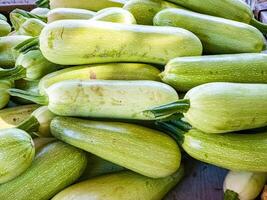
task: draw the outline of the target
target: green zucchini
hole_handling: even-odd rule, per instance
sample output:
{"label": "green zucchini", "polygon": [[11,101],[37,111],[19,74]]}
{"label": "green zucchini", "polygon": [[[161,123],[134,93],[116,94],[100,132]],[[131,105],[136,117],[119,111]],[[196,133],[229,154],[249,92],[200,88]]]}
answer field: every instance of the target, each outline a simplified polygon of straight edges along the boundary
{"label": "green zucchini", "polygon": [[[126,123],[114,122],[93,121],[63,117],[55,117],[50,124],[52,135],[61,140],[72,145],[94,154],[104,159],[143,175],[153,178],[160,178],[168,176],[174,173],[179,168],[181,159],[181,154],[178,146],[172,138],[158,131],[140,126]],[[70,133],[76,133],[74,134],[68,134]]]}
{"label": "green zucchini", "polygon": [[23,173],[32,163],[35,153],[34,145],[32,140],[30,136],[24,131],[15,128],[6,129],[0,130],[0,147],[1,151],[0,170],[0,184],[5,183],[15,178]]}
{"label": "green zucchini", "polygon": [[262,108],[267,108],[267,84],[249,84],[227,83],[210,83],[199,86],[192,89],[185,95],[184,99],[167,105],[158,107],[144,112],[144,114],[154,117],[163,117],[178,112],[183,112],[186,120],[188,122],[194,127],[206,133],[224,133],[262,127],[267,126],[267,110]]}
{"label": "green zucchini", "polygon": [[7,90],[11,88],[12,88],[13,83],[11,82],[13,81],[1,80],[0,81],[0,109],[4,108],[9,103],[10,97],[10,96]]}
{"label": "green zucchini", "polygon": [[35,150],[36,154],[37,153],[40,151],[49,144],[56,141],[56,139],[54,138],[40,138],[38,137],[33,139]]}
{"label": "green zucchini", "polygon": [[14,128],[16,126],[29,117],[32,112],[39,107],[39,106],[35,104],[33,105],[20,106],[9,108],[5,108],[7,109],[0,110],[0,129]]}
{"label": "green zucchini", "polygon": [[156,68],[152,66],[147,64],[131,63],[110,63],[106,64],[102,64],[90,65],[72,67],[60,70],[49,74],[44,77],[40,80],[39,87],[39,91],[41,95],[45,95],[47,88],[56,83],[67,80],[79,79],[80,80],[96,80],[94,79],[101,80],[150,80],[159,81],[159,76],[160,71]]}
{"label": "green zucchini", "polygon": [[0,19],[0,37],[8,35],[11,31],[11,27],[8,22],[7,22],[4,20]]}
{"label": "green zucchini", "polygon": [[160,200],[181,180],[184,175],[184,169],[182,166],[176,173],[170,176],[164,178],[158,179],[154,179],[142,176],[129,171],[117,173],[109,175],[99,177],[86,181],[76,184],[64,190],[55,196],[52,200],[65,200],[80,199],[78,200],[86,199],[103,200],[101,199],[116,200],[120,199],[127,200],[135,200],[139,199],[146,200]]}
{"label": "green zucchini", "polygon": [[37,154],[30,168],[20,176],[13,180],[7,183],[0,185],[0,199],[11,200],[43,200],[52,198],[57,193],[77,180],[82,173],[86,165],[86,157],[85,153],[73,147],[63,143],[59,142],[56,142],[49,144],[40,150]]}
{"label": "green zucchini", "polygon": [[[67,65],[76,65],[100,63],[115,62],[140,62],[160,64],[166,64],[170,59],[181,56],[201,55],[202,51],[202,45],[198,38],[193,34],[183,29],[171,27],[158,27],[135,25],[106,22],[91,20],[62,20],[47,25],[43,30],[40,36],[40,48],[44,56],[50,61],[58,64]],[[76,38],[72,38],[74,34]]]}
{"label": "green zucchini", "polygon": [[46,8],[42,8],[38,7],[36,8],[34,8],[34,9],[30,11],[30,13],[38,16],[43,18],[47,18],[48,12],[49,14],[50,9]]}
{"label": "green zucchini", "polygon": [[46,95],[42,96],[31,94],[21,90],[14,89],[10,89],[9,92],[12,96],[18,96],[35,102],[42,105],[47,105],[50,111],[57,115],[64,116],[89,117],[131,119],[155,120],[155,116],[147,115],[142,112],[144,110],[176,101],[179,99],[178,95],[174,89],[167,85],[156,81],[123,81],[101,80],[91,80],[87,81],[79,80],[70,80],[57,83],[53,85],[46,90]]}
{"label": "green zucchini", "polygon": [[163,81],[164,82],[172,86],[179,91],[187,91],[193,88],[202,84],[213,82],[226,82],[249,83],[267,83],[267,55],[260,53],[246,53],[244,54],[214,55],[210,56],[204,56],[186,57],[176,58],[169,61],[165,68],[165,71],[160,75]]}
{"label": "green zucchini", "polygon": [[183,9],[173,8],[161,10],[155,17],[154,20],[154,25],[163,26],[173,26],[177,27],[184,28],[192,32],[198,36],[202,42],[205,54],[219,54],[242,53],[256,53],[260,52],[265,49],[265,41],[262,33],[252,26],[242,23],[230,20],[197,13]]}
{"label": "green zucchini", "polygon": [[27,19],[23,24],[22,23],[18,31],[16,32],[19,33],[21,35],[26,35],[36,37],[34,36],[39,36],[43,28],[45,27],[46,23],[41,20],[33,18],[31,18]]}
{"label": "green zucchini", "polygon": [[71,19],[91,19],[96,13],[92,11],[83,9],[71,8],[56,8],[51,10],[50,10],[47,15],[48,20],[48,24],[49,23],[60,20]]}

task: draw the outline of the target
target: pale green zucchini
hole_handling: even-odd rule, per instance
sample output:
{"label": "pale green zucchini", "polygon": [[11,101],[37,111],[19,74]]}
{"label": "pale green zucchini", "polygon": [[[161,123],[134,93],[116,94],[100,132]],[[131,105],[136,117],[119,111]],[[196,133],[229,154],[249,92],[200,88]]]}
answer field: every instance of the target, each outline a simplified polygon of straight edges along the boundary
{"label": "pale green zucchini", "polygon": [[35,8],[29,12],[43,18],[47,18],[48,12],[49,14],[50,9],[46,8],[41,8],[39,7]]}
{"label": "pale green zucchini", "polygon": [[34,36],[39,36],[42,30],[46,25],[46,23],[41,20],[33,18],[31,18],[27,19],[23,24],[22,23],[18,31],[16,32],[21,35],[26,35],[36,37]]}
{"label": "pale green zucchini", "polygon": [[0,80],[0,109],[4,108],[9,103],[10,97],[9,92],[8,94],[8,89],[12,88],[13,84],[13,82],[12,81],[4,80]]}
{"label": "pale green zucchini", "polygon": [[0,20],[8,21],[7,20],[7,19],[4,15],[0,13]]}
{"label": "pale green zucchini", "polygon": [[177,27],[184,28],[192,32],[198,36],[202,42],[205,53],[210,54],[219,54],[242,53],[255,53],[260,52],[265,49],[265,42],[262,33],[255,28],[247,24],[242,23],[230,20],[197,13],[183,9],[173,8],[161,10],[155,17],[154,20],[154,25],[163,26],[173,26]]}
{"label": "pale green zucchini", "polygon": [[161,73],[161,77],[164,82],[172,86],[179,91],[187,91],[199,85],[212,82],[225,82],[248,83],[267,83],[267,55],[260,53],[252,53],[250,54],[247,53],[243,54],[216,55],[208,56],[204,56],[186,57],[176,58],[170,61],[165,67],[165,71]]}
{"label": "pale green zucchini", "polygon": [[[193,34],[183,29],[171,27],[157,27],[137,25],[123,24],[106,22],[91,20],[62,20],[47,25],[43,30],[40,36],[40,48],[44,56],[50,61],[58,64],[67,65],[75,65],[112,62],[140,62],[162,64],[166,64],[170,59],[181,56],[186,56],[201,55],[202,51],[202,45],[198,38]],[[73,38],[74,34],[77,39]]]}
{"label": "pale green zucchini", "polygon": [[133,63],[110,63],[106,64],[102,64],[90,65],[72,67],[53,72],[47,75],[40,80],[39,87],[39,93],[45,96],[47,88],[56,83],[67,80],[79,79],[80,80],[139,80],[150,80],[159,81],[159,76],[160,71],[156,68],[152,66],[147,64]]}
{"label": "pale green zucchini", "polygon": [[[64,117],[57,117],[52,120],[50,127],[53,135],[60,140],[94,154],[104,159],[143,175],[153,178],[160,178],[168,176],[174,173],[179,168],[181,160],[181,154],[178,146],[172,138],[158,131],[140,126],[126,123],[114,122],[93,121]],[[68,134],[70,133],[76,133],[74,134]]]}
{"label": "pale green zucchini", "polygon": [[4,20],[0,19],[0,37],[8,35],[11,31],[11,27],[8,22],[7,22]]}
{"label": "pale green zucchini", "polygon": [[[35,153],[34,145],[32,140],[30,136],[24,131],[14,128],[6,129],[0,130],[0,147],[1,151],[0,170],[0,184],[5,183],[15,178],[23,173],[32,163]],[[3,199],[5,198],[0,198]]]}
{"label": "pale green zucchini", "polygon": [[82,173],[86,165],[86,156],[84,152],[66,144],[59,142],[55,142],[50,144],[49,144],[40,150],[37,154],[30,168],[24,173],[20,176],[13,180],[5,184],[0,185],[0,199],[11,200],[43,200],[52,198],[56,194],[66,187],[75,182]]}
{"label": "pale green zucchini", "polygon": [[192,89],[185,95],[184,99],[164,106],[158,107],[148,111],[145,111],[144,114],[151,115],[155,117],[161,117],[178,112],[184,112],[184,116],[187,122],[188,122],[194,127],[206,133],[223,133],[256,128],[267,126],[267,109],[263,109],[267,107],[267,84],[249,84],[227,83],[221,83],[210,83],[199,86]]}
{"label": "pale green zucchini", "polygon": [[142,176],[129,171],[117,173],[109,175],[99,177],[86,181],[76,184],[64,190],[55,196],[52,200],[73,200],[71,199],[87,200],[91,199],[98,200],[116,200],[120,199],[127,200],[135,200],[139,199],[146,200],[160,200],[181,180],[184,175],[184,169],[182,165],[179,170],[174,174],[170,176],[164,178],[158,179],[154,179]]}
{"label": "pale green zucchini", "polygon": [[132,119],[154,120],[156,116],[147,115],[142,112],[144,110],[176,101],[179,99],[178,95],[174,89],[167,85],[156,81],[123,81],[101,80],[91,80],[87,81],[77,80],[69,80],[57,83],[48,88],[45,96],[40,96],[28,93],[27,92],[15,89],[10,89],[9,92],[11,95],[21,97],[43,105],[47,105],[50,111],[57,115],[64,116],[90,117],[109,118]]}

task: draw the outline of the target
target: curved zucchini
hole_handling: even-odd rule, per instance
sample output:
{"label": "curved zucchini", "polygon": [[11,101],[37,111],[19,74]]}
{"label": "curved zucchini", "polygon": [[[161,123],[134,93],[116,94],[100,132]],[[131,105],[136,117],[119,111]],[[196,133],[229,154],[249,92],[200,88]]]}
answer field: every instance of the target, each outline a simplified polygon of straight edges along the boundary
{"label": "curved zucchini", "polygon": [[[193,34],[183,29],[171,27],[158,27],[135,25],[106,22],[91,20],[62,20],[47,25],[43,30],[40,36],[40,48],[44,56],[50,61],[58,64],[67,65],[76,65],[113,62],[140,62],[162,64],[166,64],[170,59],[181,56],[201,55],[202,51],[202,45],[198,38]],[[73,34],[76,38],[80,38],[77,40],[73,40]],[[110,38],[112,38],[112,46],[111,42]]]}
{"label": "curved zucchini", "polygon": [[172,60],[166,65],[165,70],[160,76],[164,82],[172,86],[179,91],[187,91],[193,88],[202,84],[213,82],[225,82],[248,83],[267,83],[267,55],[260,53],[253,53],[249,54],[247,53],[245,54],[237,54],[221,55],[186,57],[176,58]]}
{"label": "curved zucchini", "polygon": [[24,131],[14,128],[6,129],[0,130],[0,147],[1,151],[0,170],[0,184],[5,183],[15,178],[23,173],[32,163],[35,153],[34,145],[32,140],[30,136]]}
{"label": "curved zucchini", "polygon": [[165,26],[173,26],[177,27],[184,28],[192,32],[198,36],[202,42],[205,53],[210,54],[219,54],[242,53],[256,53],[260,52],[265,49],[264,37],[263,37],[262,33],[255,28],[249,25],[242,23],[226,19],[211,16],[197,13],[190,11],[182,9],[174,8],[171,8],[160,11],[155,17],[154,20],[154,25]]}
{"label": "curved zucchini", "polygon": [[33,18],[31,18],[27,19],[23,24],[22,23],[17,33],[19,33],[21,35],[26,35],[34,37],[39,36],[42,30],[46,25],[46,23],[41,20]]}
{"label": "curved zucchini", "polygon": [[159,81],[159,76],[160,71],[156,68],[152,66],[147,64],[131,63],[110,63],[106,64],[89,65],[72,67],[60,70],[49,74],[44,77],[40,80],[39,87],[39,93],[45,96],[47,88],[56,83],[67,80],[79,79],[80,80],[96,80],[94,79],[101,80],[150,80]]}
{"label": "curved zucchini", "polygon": [[[168,176],[174,173],[179,168],[181,159],[181,154],[178,146],[172,138],[158,131],[140,126],[136,125],[117,122],[92,121],[72,118],[60,117],[55,117],[51,123],[51,133],[58,139],[96,155],[102,158],[126,168],[143,175],[154,178],[160,178]],[[68,133],[76,133],[74,135]]]}
{"label": "curved zucchini", "polygon": [[20,176],[13,180],[7,183],[0,185],[0,198],[7,200],[42,200],[51,198],[60,191],[74,182],[82,173],[86,165],[86,156],[84,152],[66,144],[59,142],[54,142],[41,149],[37,154],[33,163],[29,169],[24,173]]}
{"label": "curved zucchini", "polygon": [[4,20],[0,19],[0,37],[8,35],[11,31],[11,27],[8,22],[7,22]]}
{"label": "curved zucchini", "polygon": [[9,103],[10,97],[10,96],[7,90],[11,88],[13,84],[12,85],[12,81],[4,80],[0,80],[0,109],[4,108]]}
{"label": "curved zucchini", "polygon": [[160,200],[181,180],[184,175],[184,169],[182,165],[181,168],[174,174],[170,176],[164,178],[158,179],[153,179],[139,175],[129,171],[117,173],[109,175],[99,177],[86,181],[76,184],[64,190],[55,196],[52,200],[90,199],[94,198],[94,200],[100,200],[104,199],[115,200],[121,199],[126,200],[135,200],[139,199],[146,200]]}

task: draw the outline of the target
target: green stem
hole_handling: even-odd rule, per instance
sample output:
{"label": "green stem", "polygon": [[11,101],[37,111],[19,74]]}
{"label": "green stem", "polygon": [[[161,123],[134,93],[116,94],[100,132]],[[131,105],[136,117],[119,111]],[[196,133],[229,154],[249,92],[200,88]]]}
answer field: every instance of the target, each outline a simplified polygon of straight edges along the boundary
{"label": "green stem", "polygon": [[50,4],[49,0],[38,0],[35,2],[38,7],[49,8],[50,8],[49,2]]}
{"label": "green stem", "polygon": [[47,105],[48,103],[48,98],[46,96],[42,96],[29,92],[23,90],[15,89],[9,89],[8,92],[11,96],[19,97],[27,100],[31,101],[40,105]]}
{"label": "green stem", "polygon": [[44,22],[47,22],[47,19],[43,17],[41,17],[37,15],[26,11],[21,9],[16,9],[12,12],[15,13],[16,13],[26,18],[33,18],[38,19]]}
{"label": "green stem", "polygon": [[40,124],[39,123],[37,119],[35,118],[37,117],[31,116],[30,117],[21,123],[16,127],[19,129],[21,129],[29,133],[33,133],[38,131],[39,129]]}
{"label": "green stem", "polygon": [[0,72],[0,79],[11,80],[18,80],[26,77],[26,69],[22,66],[20,65],[13,68],[9,69],[1,69]]}
{"label": "green stem", "polygon": [[225,190],[227,191],[224,193],[224,200],[240,200],[237,193],[233,191],[229,190]]}
{"label": "green stem", "polygon": [[267,24],[265,24],[259,21],[254,18],[251,20],[251,25],[255,27],[260,30],[263,34],[267,34]]}
{"label": "green stem", "polygon": [[38,37],[34,37],[29,39],[28,39],[14,47],[14,49],[20,53],[26,53],[31,50],[34,50],[39,49],[39,39]]}
{"label": "green stem", "polygon": [[187,131],[186,132],[192,129],[192,126],[188,123],[184,121],[180,120],[182,119],[176,118],[178,119],[174,119],[170,120],[170,123],[174,125],[183,131]]}

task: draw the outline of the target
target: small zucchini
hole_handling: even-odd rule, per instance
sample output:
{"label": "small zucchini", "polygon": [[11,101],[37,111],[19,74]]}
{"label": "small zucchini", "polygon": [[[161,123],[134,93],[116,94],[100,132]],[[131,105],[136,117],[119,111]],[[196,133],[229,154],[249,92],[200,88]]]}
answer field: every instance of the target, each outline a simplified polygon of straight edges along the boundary
{"label": "small zucchini", "polygon": [[9,102],[10,98],[10,96],[8,92],[8,89],[12,88],[13,84],[12,81],[4,80],[0,80],[0,109],[4,108],[5,107],[6,107]]}
{"label": "small zucchini", "polygon": [[11,200],[40,200],[49,199],[68,186],[77,180],[82,173],[85,168],[86,164],[86,157],[85,153],[80,150],[66,144],[59,142],[56,142],[49,144],[40,150],[37,154],[30,168],[25,172],[21,175],[15,179],[4,184],[0,184],[0,199]]}
{"label": "small zucchini", "polygon": [[11,31],[11,27],[7,21],[0,19],[0,37],[8,35]]}
{"label": "small zucchini", "polygon": [[38,16],[45,19],[46,17],[47,19],[48,12],[51,10],[47,8],[42,8],[38,7],[33,9],[30,11],[30,13]]}
{"label": "small zucchini", "polygon": [[0,20],[8,21],[7,20],[7,19],[4,15],[0,13]]}
{"label": "small zucchini", "polygon": [[213,82],[225,82],[248,83],[267,83],[267,55],[260,53],[247,53],[243,54],[215,55],[207,56],[183,57],[174,59],[169,61],[165,68],[165,71],[160,75],[163,81],[164,82],[172,86],[179,91],[187,91],[193,88],[202,84]]}
{"label": "small zucchini", "polygon": [[46,25],[46,23],[39,19],[33,18],[29,18],[22,24],[17,32],[18,34],[22,35],[26,35],[34,37],[39,36],[42,30]]}
{"label": "small zucchini", "polygon": [[142,176],[129,171],[116,173],[95,178],[73,185],[57,194],[52,200],[69,200],[78,199],[80,200],[85,199],[104,200],[102,199],[115,200],[121,199],[126,200],[135,200],[139,199],[146,200],[160,200],[181,180],[184,175],[184,169],[181,165],[181,168],[174,174],[170,176],[163,178],[158,179],[154,179]]}
{"label": "small zucchini", "polygon": [[[23,173],[32,163],[35,153],[34,145],[32,140],[30,136],[24,131],[14,128],[4,129],[0,130],[0,147],[1,151],[0,170],[0,184],[5,183],[17,177]],[[5,198],[0,198],[3,199]]]}
{"label": "small zucchini", "polygon": [[163,26],[171,26],[183,28],[188,30],[192,32],[198,36],[201,41],[203,45],[204,51],[207,54],[220,54],[243,53],[258,53],[265,49],[265,41],[264,37],[261,32],[252,26],[242,23],[230,20],[197,13],[190,11],[182,9],[174,8],[169,8],[161,11],[155,16],[154,21],[154,25]]}
{"label": "small zucchini", "polygon": [[[113,122],[93,121],[64,117],[55,117],[50,124],[52,135],[60,140],[96,155],[104,159],[126,168],[143,175],[153,178],[160,178],[168,176],[174,173],[179,168],[181,160],[181,154],[178,146],[174,140],[170,137],[161,132],[155,130],[132,124]],[[68,134],[70,133],[76,133],[74,134]]]}

